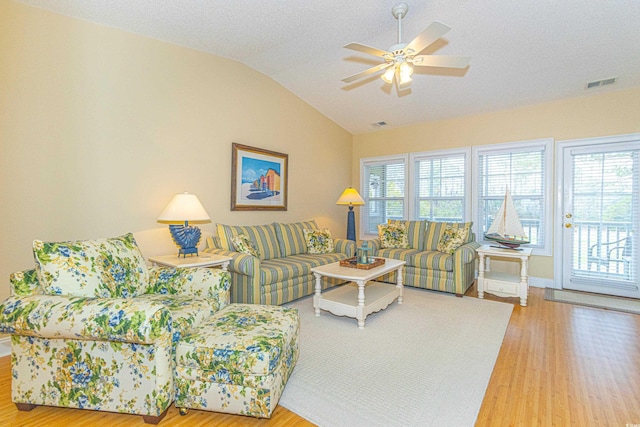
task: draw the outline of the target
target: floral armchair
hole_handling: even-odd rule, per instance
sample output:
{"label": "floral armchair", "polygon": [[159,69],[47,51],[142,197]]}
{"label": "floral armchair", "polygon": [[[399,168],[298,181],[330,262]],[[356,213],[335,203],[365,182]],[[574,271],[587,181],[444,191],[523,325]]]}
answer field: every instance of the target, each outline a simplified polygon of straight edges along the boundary
{"label": "floral armchair", "polygon": [[175,395],[173,375],[174,363],[174,343],[229,302],[229,272],[198,268],[177,269],[147,266],[132,234],[114,238],[74,242],[34,242],[36,269],[11,274],[11,296],[0,304],[0,332],[12,334],[12,398],[19,410],[30,410],[39,405],[89,409],[142,415],[147,423],[157,424],[164,416]]}

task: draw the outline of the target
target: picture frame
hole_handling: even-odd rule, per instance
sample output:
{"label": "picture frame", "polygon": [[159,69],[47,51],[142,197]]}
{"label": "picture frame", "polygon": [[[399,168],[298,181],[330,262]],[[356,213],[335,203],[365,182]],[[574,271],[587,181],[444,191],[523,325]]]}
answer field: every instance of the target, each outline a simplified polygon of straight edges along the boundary
{"label": "picture frame", "polygon": [[287,210],[288,190],[288,154],[281,153],[240,144],[232,142],[231,205],[231,211],[256,210]]}

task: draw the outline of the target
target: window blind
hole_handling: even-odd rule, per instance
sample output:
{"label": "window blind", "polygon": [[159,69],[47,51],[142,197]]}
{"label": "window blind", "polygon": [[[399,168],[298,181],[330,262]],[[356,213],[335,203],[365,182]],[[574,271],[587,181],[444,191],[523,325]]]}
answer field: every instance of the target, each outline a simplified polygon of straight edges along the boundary
{"label": "window blind", "polygon": [[545,227],[551,227],[551,222],[545,217],[546,205],[545,170],[547,166],[545,162],[545,146],[533,146],[520,149],[478,151],[478,207],[479,229],[482,237],[489,228],[496,214],[503,202],[506,188],[508,187],[514,202],[515,208],[526,234],[530,240],[529,247],[544,247]]}
{"label": "window blind", "polygon": [[382,223],[386,223],[388,219],[401,219],[405,218],[405,172],[406,164],[404,160],[390,160],[387,162],[377,162],[364,165],[364,182],[366,186],[366,195],[365,204],[360,212],[363,216],[364,234],[378,234],[377,225]]}
{"label": "window blind", "polygon": [[423,156],[415,159],[414,164],[415,175],[414,179],[415,185],[415,215],[419,220],[462,222],[465,217],[465,204],[464,200],[466,191],[465,184],[465,176],[466,156],[463,152],[444,156]]}

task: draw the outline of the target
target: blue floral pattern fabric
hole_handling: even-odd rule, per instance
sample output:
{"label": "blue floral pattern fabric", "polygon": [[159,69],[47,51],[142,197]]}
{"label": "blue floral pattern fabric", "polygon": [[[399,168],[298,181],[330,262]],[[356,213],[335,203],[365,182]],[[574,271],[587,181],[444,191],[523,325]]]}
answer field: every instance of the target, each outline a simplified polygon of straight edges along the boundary
{"label": "blue floral pattern fabric", "polygon": [[467,238],[469,228],[455,228],[449,225],[447,225],[444,230],[443,234],[438,243],[437,248],[438,251],[448,254],[453,254],[455,251],[457,249],[465,243]]}
{"label": "blue floral pattern fabric", "polygon": [[333,239],[332,239],[330,230],[325,228],[320,230],[310,229],[304,229],[303,231],[307,247],[307,252],[310,254],[318,254],[331,253],[335,252]]}
{"label": "blue floral pattern fabric", "polygon": [[405,225],[402,223],[392,223],[388,224],[379,224],[378,226],[379,236],[382,248],[402,248],[407,249],[409,246]]}
{"label": "blue floral pattern fabric", "polygon": [[12,400],[18,403],[67,407],[136,414],[155,417],[161,416],[175,398],[174,370],[175,343],[196,329],[229,303],[230,275],[227,271],[199,268],[176,269],[161,267],[147,268],[131,234],[119,238],[80,242],[50,243],[36,241],[34,246],[37,268],[11,274],[11,296],[0,304],[0,332],[12,334]]}
{"label": "blue floral pattern fabric", "polygon": [[143,256],[138,247],[132,233],[115,238],[99,239],[87,241],[63,242],[45,242],[35,239],[33,247],[39,281],[45,293],[51,295],[64,295],[94,297],[134,297],[145,292],[145,287],[148,282],[148,270]]}
{"label": "blue floral pattern fabric", "polygon": [[200,326],[197,333],[183,339],[176,347],[176,406],[227,412],[264,418],[268,418],[275,408],[298,358],[299,317],[297,310],[285,307],[247,304],[231,304]]}
{"label": "blue floral pattern fabric", "polygon": [[256,247],[247,235],[242,234],[240,235],[231,237],[230,239],[237,252],[248,254],[260,258],[260,253]]}

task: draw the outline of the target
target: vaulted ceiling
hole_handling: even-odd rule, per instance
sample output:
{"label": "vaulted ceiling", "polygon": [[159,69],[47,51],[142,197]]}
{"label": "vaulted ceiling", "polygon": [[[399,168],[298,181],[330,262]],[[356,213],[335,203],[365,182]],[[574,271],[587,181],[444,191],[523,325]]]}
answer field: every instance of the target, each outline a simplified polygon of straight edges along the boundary
{"label": "vaulted ceiling", "polygon": [[[416,68],[410,90],[399,91],[380,80],[379,73],[350,84],[343,83],[341,79],[380,63],[379,58],[342,48],[346,43],[355,42],[386,50],[397,42],[397,22],[390,12],[396,0],[232,0],[20,0],[26,4],[236,60],[270,77],[353,134],[365,133],[381,129],[373,123],[386,122],[388,128],[420,122],[443,119],[640,86],[640,0],[503,0],[481,1],[459,0],[405,0],[410,9],[402,22],[403,42],[408,42],[435,20],[453,28],[423,52],[428,54],[471,56],[471,63],[467,69]],[[587,82],[618,77],[615,84],[585,90]]]}

